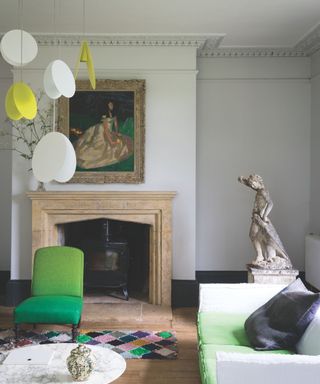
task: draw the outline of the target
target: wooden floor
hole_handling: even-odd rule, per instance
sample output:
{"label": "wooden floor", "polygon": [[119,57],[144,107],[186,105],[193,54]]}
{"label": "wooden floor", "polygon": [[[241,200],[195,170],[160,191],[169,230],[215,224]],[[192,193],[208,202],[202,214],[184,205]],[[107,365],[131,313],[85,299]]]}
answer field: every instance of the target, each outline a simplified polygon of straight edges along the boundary
{"label": "wooden floor", "polygon": [[[173,310],[173,316],[171,324],[172,329],[176,332],[178,341],[179,356],[177,360],[127,360],[127,368],[124,374],[117,380],[113,383],[120,384],[164,384],[168,383],[177,384],[195,384],[200,383],[198,364],[196,327],[196,308],[180,308]],[[12,308],[4,307],[0,306],[0,328],[7,328],[12,327]],[[168,330],[168,324],[164,325],[160,324],[151,324],[149,323],[144,326],[145,329],[156,330]],[[100,329],[103,325],[100,321],[97,325],[94,321],[87,322],[84,327],[92,329]],[[127,324],[118,323],[116,327],[124,329]],[[108,324],[104,324],[104,328],[108,328]]]}

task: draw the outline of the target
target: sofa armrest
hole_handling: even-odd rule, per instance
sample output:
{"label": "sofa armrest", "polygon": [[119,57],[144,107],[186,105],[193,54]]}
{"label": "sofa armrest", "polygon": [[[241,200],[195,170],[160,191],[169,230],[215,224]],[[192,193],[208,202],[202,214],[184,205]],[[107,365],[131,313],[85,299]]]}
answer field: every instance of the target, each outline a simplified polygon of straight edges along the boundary
{"label": "sofa armrest", "polygon": [[250,314],[264,304],[287,285],[267,284],[239,283],[241,284],[200,284],[199,291],[199,312],[213,312],[236,313],[245,313]]}
{"label": "sofa armrest", "polygon": [[281,384],[285,383],[296,384],[306,383],[311,384],[315,384],[319,383],[320,371],[320,356],[292,355],[266,354],[261,353],[251,354],[247,354],[223,352],[217,352],[217,384],[257,384]]}

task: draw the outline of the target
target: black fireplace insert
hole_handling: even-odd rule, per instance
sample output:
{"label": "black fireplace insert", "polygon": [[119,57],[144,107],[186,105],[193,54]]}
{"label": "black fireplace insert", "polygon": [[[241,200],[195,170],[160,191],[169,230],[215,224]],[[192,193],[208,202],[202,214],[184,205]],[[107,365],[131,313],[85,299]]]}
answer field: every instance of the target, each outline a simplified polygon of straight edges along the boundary
{"label": "black fireplace insert", "polygon": [[[105,289],[107,294],[128,300],[130,295],[136,298],[148,298],[149,272],[149,243],[150,229],[149,225],[131,222],[108,219],[94,219],[72,223],[68,223],[63,225],[61,242],[66,245],[77,247],[84,251],[85,259],[84,284],[85,292],[100,292]],[[121,295],[117,294],[116,290],[120,290]]]}
{"label": "black fireplace insert", "polygon": [[127,301],[129,297],[127,288],[128,280],[129,256],[128,241],[112,238],[110,231],[110,224],[108,219],[101,220],[100,236],[96,239],[88,239],[83,241],[83,248],[85,256],[85,263],[84,284],[88,287],[101,287],[118,289],[122,289],[124,297]]}

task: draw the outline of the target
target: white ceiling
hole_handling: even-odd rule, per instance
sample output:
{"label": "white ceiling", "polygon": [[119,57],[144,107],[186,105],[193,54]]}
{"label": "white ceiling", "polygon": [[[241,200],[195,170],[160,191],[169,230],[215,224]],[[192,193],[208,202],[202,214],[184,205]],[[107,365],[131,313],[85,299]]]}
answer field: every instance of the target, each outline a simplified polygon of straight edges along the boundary
{"label": "white ceiling", "polygon": [[[226,34],[220,47],[292,47],[320,23],[320,0],[199,0],[195,1],[187,0],[85,0],[86,7],[85,18],[86,32],[92,34],[138,33],[145,34],[157,33],[161,34],[212,33]],[[54,2],[56,11],[56,31],[60,33],[83,33],[83,0],[20,0],[23,4],[23,29],[33,33],[54,33],[53,16]],[[19,0],[0,0],[0,33],[19,27]]]}

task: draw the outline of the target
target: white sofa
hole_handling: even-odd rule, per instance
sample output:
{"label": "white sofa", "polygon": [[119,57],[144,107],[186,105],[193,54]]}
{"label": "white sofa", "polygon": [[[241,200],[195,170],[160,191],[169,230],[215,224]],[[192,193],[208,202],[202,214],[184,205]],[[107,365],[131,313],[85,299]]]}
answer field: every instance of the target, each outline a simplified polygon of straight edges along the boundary
{"label": "white sofa", "polygon": [[[252,284],[200,284],[200,301],[198,319],[199,353],[201,377],[203,384],[281,384],[287,383],[294,384],[320,384],[320,310],[305,332],[297,346],[298,354],[280,354],[257,352],[251,349],[249,345],[244,346],[240,343],[233,346],[224,344],[231,343],[234,335],[230,335],[225,338],[218,333],[230,330],[235,323],[240,322],[239,328],[243,327],[244,321],[250,314],[266,302],[284,287],[280,285]],[[219,319],[226,319],[231,328],[228,328],[228,324],[219,324]],[[219,331],[214,335],[214,328]],[[234,334],[240,331],[236,328]]]}

